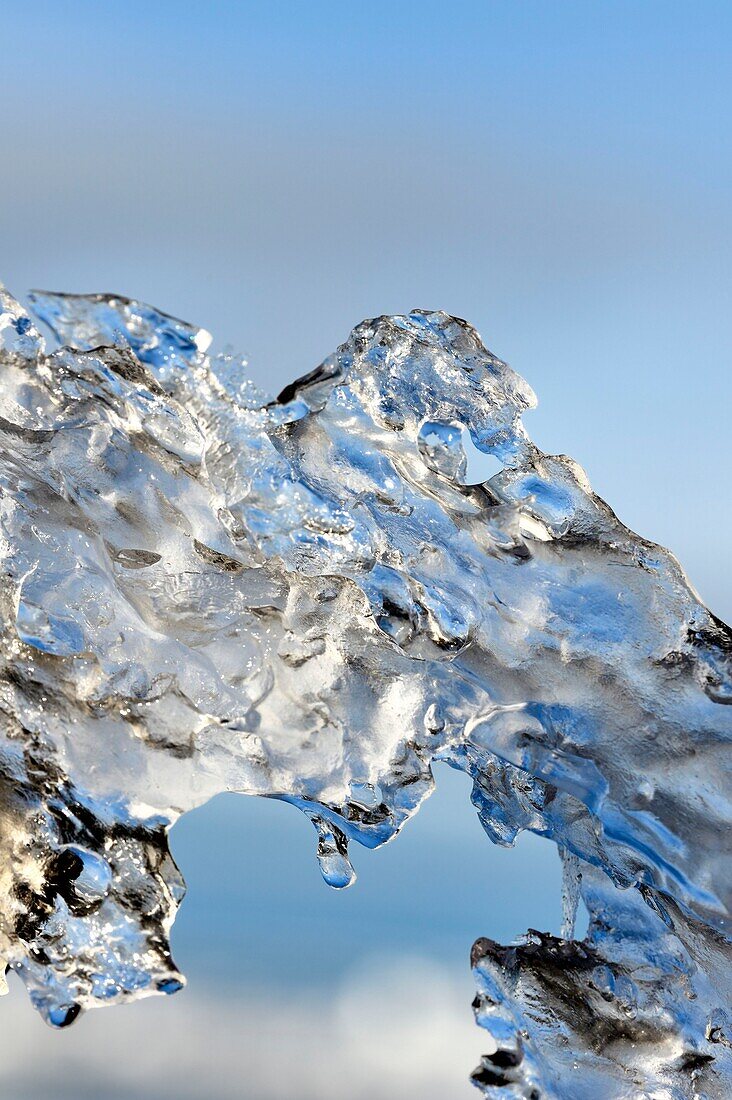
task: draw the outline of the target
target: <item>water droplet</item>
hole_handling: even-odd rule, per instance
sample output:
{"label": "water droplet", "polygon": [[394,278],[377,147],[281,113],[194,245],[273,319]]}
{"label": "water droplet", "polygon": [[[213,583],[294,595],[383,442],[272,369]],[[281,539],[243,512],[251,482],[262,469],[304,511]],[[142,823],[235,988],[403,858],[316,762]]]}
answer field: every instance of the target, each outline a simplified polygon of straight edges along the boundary
{"label": "water droplet", "polygon": [[74,1003],[65,1003],[63,1004],[46,1006],[42,1013],[46,1021],[51,1027],[60,1029],[69,1026],[77,1019],[81,1012],[81,1005]]}
{"label": "water droplet", "polygon": [[326,883],[335,889],[343,889],[351,886],[356,879],[355,871],[348,857],[348,841],[344,833],[329,821],[315,814],[309,815],[318,833],[317,857],[321,873]]}

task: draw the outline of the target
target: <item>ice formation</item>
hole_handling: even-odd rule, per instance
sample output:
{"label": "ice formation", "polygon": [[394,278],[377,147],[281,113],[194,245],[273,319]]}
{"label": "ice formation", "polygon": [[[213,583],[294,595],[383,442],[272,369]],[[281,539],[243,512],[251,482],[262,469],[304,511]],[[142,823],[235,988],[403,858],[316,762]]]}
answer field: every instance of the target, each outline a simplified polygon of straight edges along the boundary
{"label": "ice formation", "polygon": [[[166,846],[167,831],[179,815],[223,790],[280,798],[298,805],[314,823],[322,875],[336,888],[350,884],[349,840],[376,847],[393,837],[433,788],[431,762],[444,761],[472,776],[474,804],[489,838],[506,846],[525,828],[555,840],[565,860],[566,938],[531,932],[511,947],[480,939],[473,948],[477,1020],[493,1037],[473,1079],[486,1096],[509,1098],[726,1098],[732,1094],[728,904],[729,740],[732,728],[732,635],[701,603],[672,555],[624,527],[570,458],[544,455],[527,439],[520,416],[536,402],[529,385],[487,351],[469,324],[444,314],[421,312],[366,321],[319,367],[270,401],[248,382],[241,360],[227,354],[207,356],[208,334],[138,302],[112,296],[33,293],[33,309],[63,345],[49,352],[29,316],[5,291],[0,302],[2,589],[0,950],[48,1022],[62,1027],[84,1009],[181,987],[166,938],[184,887]],[[467,485],[465,440],[502,464],[485,484]],[[585,940],[573,939],[573,912],[581,895],[591,919]]]}

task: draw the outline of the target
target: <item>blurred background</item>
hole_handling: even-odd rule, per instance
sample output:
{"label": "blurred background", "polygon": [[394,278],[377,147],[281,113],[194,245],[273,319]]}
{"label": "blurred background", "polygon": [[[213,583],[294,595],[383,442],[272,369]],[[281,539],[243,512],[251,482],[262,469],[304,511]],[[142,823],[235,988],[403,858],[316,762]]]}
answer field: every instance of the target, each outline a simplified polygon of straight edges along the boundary
{"label": "blurred background", "polygon": [[[19,297],[30,287],[133,295],[210,329],[219,342],[249,352],[252,378],[273,392],[316,365],[363,317],[421,307],[446,309],[473,322],[490,348],[528,378],[541,400],[526,425],[543,450],[573,455],[626,523],[676,551],[705,600],[724,618],[732,617],[729,490],[730,340],[732,6],[726,2],[486,0],[291,3],[37,0],[32,6],[10,0],[0,14],[0,276]],[[444,772],[436,793],[396,843],[378,852],[353,852],[360,881],[339,895],[318,879],[311,826],[290,806],[224,796],[183,820],[173,831],[173,848],[190,887],[173,934],[174,954],[190,983],[178,996],[90,1014],[68,1032],[53,1034],[33,1014],[17,981],[0,1007],[0,1094],[10,1100],[193,1100],[342,1100],[459,1100],[473,1095],[467,1077],[484,1044],[472,1021],[468,948],[480,933],[508,941],[529,926],[559,931],[559,863],[553,848],[529,837],[511,851],[493,849],[480,832],[463,777]]]}

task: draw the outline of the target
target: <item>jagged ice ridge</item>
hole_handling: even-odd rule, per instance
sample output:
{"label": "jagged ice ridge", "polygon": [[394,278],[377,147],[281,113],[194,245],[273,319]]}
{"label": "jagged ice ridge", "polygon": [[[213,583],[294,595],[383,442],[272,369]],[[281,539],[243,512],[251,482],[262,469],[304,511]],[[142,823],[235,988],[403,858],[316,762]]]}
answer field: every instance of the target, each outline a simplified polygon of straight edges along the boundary
{"label": "jagged ice ridge", "polygon": [[[470,325],[442,313],[419,312],[363,322],[331,358],[271,401],[250,383],[240,358],[208,354],[209,334],[138,302],[112,296],[33,293],[32,307],[63,345],[50,351],[24,309],[4,290],[0,299],[0,523],[2,642],[0,665],[0,952],[50,1024],[63,1027],[88,1008],[181,988],[167,936],[185,887],[167,848],[167,832],[179,815],[224,790],[284,799],[302,808],[317,830],[317,854],[326,882],[341,888],[353,880],[348,841],[376,847],[393,838],[433,788],[431,763],[442,760],[472,776],[474,806],[491,841],[508,846],[524,828],[555,840],[564,861],[566,925],[563,939],[532,932],[507,948],[485,938],[475,943],[476,1015],[492,1046],[472,1078],[487,1097],[570,1100],[593,1098],[727,1098],[732,1092],[728,845],[732,669],[731,631],[702,605],[671,553],[631,533],[595,494],[576,462],[539,451],[525,434],[520,415],[536,403],[529,385],[486,350]],[[502,468],[484,484],[467,485],[466,443],[494,457]],[[585,940],[574,940],[573,915],[581,895],[591,918]]]}

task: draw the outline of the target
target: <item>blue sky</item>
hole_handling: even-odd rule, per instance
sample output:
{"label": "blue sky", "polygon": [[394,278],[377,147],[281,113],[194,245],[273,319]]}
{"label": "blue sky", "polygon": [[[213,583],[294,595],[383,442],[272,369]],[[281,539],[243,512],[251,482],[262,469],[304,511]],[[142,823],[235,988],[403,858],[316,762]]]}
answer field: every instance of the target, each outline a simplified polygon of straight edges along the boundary
{"label": "blue sky", "polygon": [[[713,610],[731,619],[729,472],[732,219],[730,215],[732,6],[726,3],[625,2],[335,3],[56,3],[5,5],[0,83],[3,129],[0,151],[0,275],[19,295],[31,287],[133,294],[212,329],[218,341],[249,351],[254,379],[273,391],[314,366],[364,317],[418,306],[443,308],[472,320],[490,346],[530,381],[541,402],[526,424],[543,449],[572,454],[626,523],[675,550]],[[308,824],[286,806],[219,800],[178,826],[173,844],[191,886],[174,940],[177,959],[194,979],[183,997],[190,1016],[216,1014],[221,997],[239,997],[243,1014],[264,984],[297,998],[336,989],[371,958],[412,953],[454,971],[469,1002],[466,954],[474,934],[508,937],[529,925],[557,927],[557,857],[537,841],[514,853],[497,852],[483,840],[458,777],[446,776],[436,797],[393,847],[354,855],[361,880],[341,897],[319,883]],[[33,1034],[40,1075],[60,1068],[70,1049],[42,1030]],[[129,1055],[112,1019],[93,1024],[96,1045],[114,1062]],[[163,1025],[166,1004],[145,1010],[150,1034]],[[144,1099],[167,1095],[161,1083],[135,1088]],[[419,1095],[407,1083],[387,1094],[394,1100]],[[114,1095],[95,1078],[90,1095]],[[260,1085],[251,1100],[279,1096]]]}

